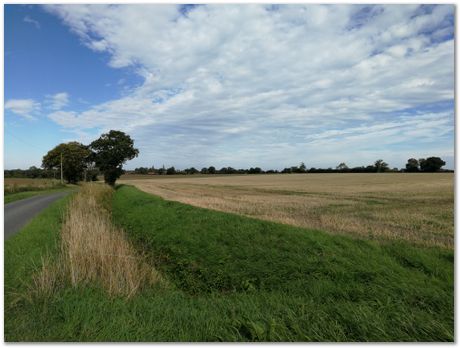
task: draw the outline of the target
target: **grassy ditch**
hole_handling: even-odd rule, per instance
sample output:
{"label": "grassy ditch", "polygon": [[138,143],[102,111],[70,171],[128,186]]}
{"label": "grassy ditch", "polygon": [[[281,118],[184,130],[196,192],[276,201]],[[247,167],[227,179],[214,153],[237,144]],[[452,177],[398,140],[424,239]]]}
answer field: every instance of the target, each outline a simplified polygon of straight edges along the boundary
{"label": "grassy ditch", "polygon": [[[40,239],[33,244],[27,241],[37,234],[35,230],[40,224],[8,240],[5,245],[5,267],[5,337],[7,341],[328,341],[452,341],[454,329],[453,286],[453,251],[441,249],[413,247],[402,243],[378,244],[230,214],[203,209],[162,199],[123,185],[114,193],[112,201],[112,220],[116,226],[107,229],[129,239],[134,248],[126,248],[142,270],[146,263],[158,276],[157,281],[150,282],[148,277],[141,278],[135,292],[112,291],[105,285],[103,268],[116,261],[116,255],[110,262],[94,266],[95,277],[82,277],[83,281],[72,282],[69,259],[69,248],[65,247],[65,222],[62,229],[62,239],[58,238],[60,213],[47,211],[46,218],[54,221],[53,229],[45,226]],[[50,265],[58,265],[59,281],[50,282],[52,291],[31,290],[31,286]],[[95,234],[95,222],[90,220],[85,228],[78,228],[82,234]],[[71,243],[84,245],[84,259],[92,253],[94,239],[89,243]],[[103,208],[107,218],[111,192],[99,201]],[[83,274],[95,261],[80,261],[84,268],[76,273]],[[118,279],[125,279],[131,268],[118,269]],[[107,251],[113,249],[105,242],[93,249]],[[27,253],[28,248],[34,248],[31,258]]]}
{"label": "grassy ditch", "polygon": [[161,199],[139,191],[135,188],[124,186],[117,191],[113,205],[113,217],[129,234],[134,243],[150,257],[152,264],[158,269],[179,289],[188,296],[213,303],[208,313],[206,323],[228,321],[216,333],[203,322],[202,337],[209,339],[220,337],[226,340],[374,341],[453,341],[453,252],[445,249],[413,247],[405,243],[388,243],[383,245],[320,232],[203,209]]}

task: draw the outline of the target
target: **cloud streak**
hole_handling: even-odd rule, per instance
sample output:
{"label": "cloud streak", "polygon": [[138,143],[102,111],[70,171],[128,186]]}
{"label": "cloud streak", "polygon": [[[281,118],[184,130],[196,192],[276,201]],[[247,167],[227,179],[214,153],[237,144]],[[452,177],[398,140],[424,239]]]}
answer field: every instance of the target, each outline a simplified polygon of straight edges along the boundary
{"label": "cloud streak", "polygon": [[41,27],[40,23],[36,20],[33,19],[29,16],[25,16],[23,20],[24,22],[29,23],[33,25],[38,29],[42,28]]}

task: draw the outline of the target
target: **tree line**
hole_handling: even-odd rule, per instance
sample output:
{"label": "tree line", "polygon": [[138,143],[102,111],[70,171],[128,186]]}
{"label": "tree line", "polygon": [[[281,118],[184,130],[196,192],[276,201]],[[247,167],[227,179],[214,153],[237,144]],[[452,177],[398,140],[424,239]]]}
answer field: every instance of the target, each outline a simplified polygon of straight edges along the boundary
{"label": "tree line", "polygon": [[97,176],[102,174],[106,183],[113,186],[124,171],[122,167],[125,162],[138,156],[139,151],[134,147],[134,143],[130,136],[120,131],[110,130],[109,132],[101,135],[101,137],[87,145],[77,142],[61,143],[48,152],[42,159],[42,169],[35,167],[31,167],[27,170],[16,169],[3,171],[6,177],[53,178],[58,179],[62,176],[68,183],[76,183],[80,181],[88,181],[97,180]]}
{"label": "tree line", "polygon": [[136,168],[132,171],[126,173],[150,175],[176,175],[205,174],[272,174],[281,173],[285,174],[296,173],[372,173],[395,172],[453,172],[450,170],[441,170],[445,163],[440,157],[428,157],[430,158],[417,160],[413,158],[409,159],[405,167],[401,169],[395,168],[390,168],[386,162],[380,159],[369,165],[349,168],[346,164],[342,162],[334,168],[318,168],[312,167],[308,169],[303,162],[298,166],[287,167],[280,171],[271,169],[269,170],[264,170],[259,167],[252,167],[248,169],[238,169],[231,167],[223,167],[217,170],[214,166],[204,167],[199,170],[194,167],[187,168],[182,170],[177,169],[173,166],[166,169],[163,165],[161,168],[149,167],[140,167]]}
{"label": "tree line", "polygon": [[[50,178],[59,179],[61,175],[61,158],[62,160],[62,175],[68,183],[76,183],[80,181],[94,181],[102,174],[106,183],[111,185],[126,171],[121,167],[126,161],[138,156],[139,151],[134,146],[133,140],[123,132],[111,130],[98,139],[87,145],[76,142],[61,143],[47,153],[42,159],[42,169],[33,166],[26,170],[20,169],[4,170],[4,178]],[[297,166],[287,167],[280,171],[275,169],[264,170],[259,167],[252,167],[248,169],[238,169],[231,167],[223,167],[217,170],[215,166],[204,167],[199,170],[194,167],[187,168],[182,170],[177,169],[173,166],[169,168],[141,167],[126,172],[134,174],[168,175],[219,174],[273,174],[280,173],[284,174],[297,173],[372,173],[395,172],[453,172],[453,170],[446,170],[441,168],[446,164],[439,156],[418,159],[412,158],[408,159],[404,169],[390,168],[386,162],[380,159],[370,165],[350,168],[343,162],[333,168],[307,168],[304,162]]]}

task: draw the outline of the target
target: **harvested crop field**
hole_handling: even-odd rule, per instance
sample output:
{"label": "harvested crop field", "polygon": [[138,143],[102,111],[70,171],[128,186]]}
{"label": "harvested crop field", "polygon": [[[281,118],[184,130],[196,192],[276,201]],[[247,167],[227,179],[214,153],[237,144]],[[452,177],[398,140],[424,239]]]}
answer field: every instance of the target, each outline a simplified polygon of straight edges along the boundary
{"label": "harvested crop field", "polygon": [[384,174],[291,174],[269,175],[189,176],[125,176],[119,183],[130,184],[144,191],[172,200],[206,208],[304,227],[317,229],[336,234],[346,234],[368,239],[386,240],[391,239],[403,239],[419,245],[447,247],[452,250],[454,243],[454,177],[452,173],[415,174],[403,173],[388,173]]}

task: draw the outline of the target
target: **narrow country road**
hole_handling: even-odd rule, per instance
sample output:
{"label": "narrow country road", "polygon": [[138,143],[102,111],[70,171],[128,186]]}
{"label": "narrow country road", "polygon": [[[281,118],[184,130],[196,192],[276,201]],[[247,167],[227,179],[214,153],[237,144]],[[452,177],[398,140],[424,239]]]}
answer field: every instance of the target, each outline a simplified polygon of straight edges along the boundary
{"label": "narrow country road", "polygon": [[6,239],[17,232],[35,216],[53,202],[73,191],[62,191],[54,193],[34,196],[26,199],[15,201],[4,206],[4,238]]}

